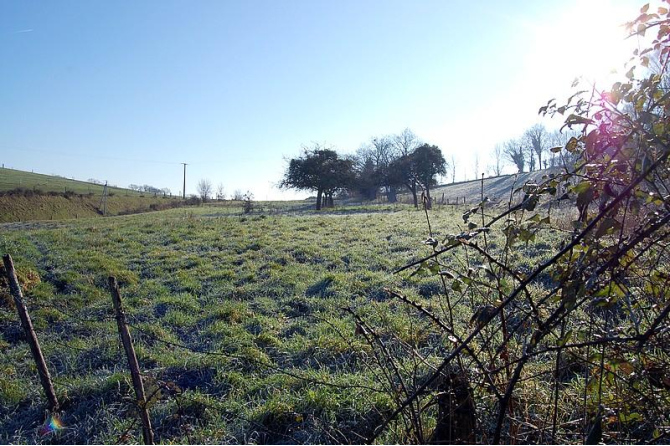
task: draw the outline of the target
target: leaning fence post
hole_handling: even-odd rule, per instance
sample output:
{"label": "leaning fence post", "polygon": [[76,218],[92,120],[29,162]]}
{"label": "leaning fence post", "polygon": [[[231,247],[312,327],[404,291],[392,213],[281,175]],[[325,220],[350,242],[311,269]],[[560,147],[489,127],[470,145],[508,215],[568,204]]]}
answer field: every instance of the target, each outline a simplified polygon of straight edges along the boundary
{"label": "leaning fence post", "polygon": [[120,293],[117,281],[115,277],[109,277],[108,281],[110,288],[115,311],[118,329],[121,339],[128,361],[133,385],[136,395],[143,426],[143,435],[145,444],[152,445],[154,444],[153,432],[149,415],[146,405],[146,399],[138,362],[127,325],[122,305]]}
{"label": "leaning fence post", "polygon": [[22,326],[24,330],[34,359],[36,364],[41,383],[45,392],[48,402],[49,411],[58,411],[59,405],[48,369],[29,315],[16,274],[11,256],[8,254],[3,256],[3,263],[6,270],[11,292]]}

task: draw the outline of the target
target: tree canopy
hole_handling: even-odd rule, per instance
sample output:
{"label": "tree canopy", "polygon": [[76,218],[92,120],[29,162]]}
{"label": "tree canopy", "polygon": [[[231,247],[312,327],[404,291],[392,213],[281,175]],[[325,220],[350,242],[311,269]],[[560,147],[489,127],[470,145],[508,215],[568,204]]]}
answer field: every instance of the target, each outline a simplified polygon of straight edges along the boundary
{"label": "tree canopy", "polygon": [[353,161],[339,157],[334,150],[316,144],[311,148],[305,148],[302,157],[291,159],[282,181],[280,187],[287,188],[316,191],[317,195],[316,209],[320,210],[323,206],[332,207],[334,193],[338,190],[346,187],[351,183]]}
{"label": "tree canopy", "polygon": [[414,173],[419,184],[425,192],[429,209],[431,205],[430,188],[436,184],[436,175],[446,175],[447,163],[442,154],[441,150],[436,145],[423,144],[412,153],[412,162],[414,169]]}

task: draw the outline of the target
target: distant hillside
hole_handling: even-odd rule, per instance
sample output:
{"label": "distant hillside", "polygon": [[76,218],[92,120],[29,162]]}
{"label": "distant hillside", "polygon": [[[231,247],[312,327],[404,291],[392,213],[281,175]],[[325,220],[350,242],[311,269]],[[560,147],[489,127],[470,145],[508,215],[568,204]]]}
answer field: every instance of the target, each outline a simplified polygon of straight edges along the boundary
{"label": "distant hillside", "polygon": [[[3,192],[19,188],[35,190],[40,190],[44,192],[73,192],[77,194],[85,194],[92,193],[101,195],[103,190],[104,185],[70,179],[59,176],[53,176],[5,168],[0,168],[0,192]],[[116,187],[109,187],[108,190],[113,193],[138,196],[142,193],[128,189]]]}
{"label": "distant hillside", "polygon": [[[97,217],[102,216],[102,205],[103,185],[5,168],[0,168],[0,223],[39,220],[55,220]],[[109,187],[105,205],[106,215],[117,215],[144,212],[182,206],[187,203],[180,199],[153,195],[116,187]]]}
{"label": "distant hillside", "polygon": [[[102,216],[101,207],[101,197],[93,194],[76,194],[72,193],[55,195],[49,194],[42,194],[38,195],[29,193],[25,195],[21,194],[4,195],[0,196],[0,223],[39,220],[55,220],[97,217]],[[129,196],[114,194],[106,200],[106,211],[109,216],[146,212],[182,206],[186,204],[182,199],[174,198]]]}
{"label": "distant hillside", "polygon": [[[552,172],[552,170],[548,169],[528,173],[514,174],[484,179],[484,196],[495,202],[508,200],[510,193],[513,188],[517,188],[528,182],[538,182],[542,181],[542,177]],[[440,185],[431,192],[431,196],[441,204],[443,197],[445,202],[453,203],[457,201],[462,204],[465,197],[465,203],[472,203],[479,202],[481,194],[481,180],[475,180],[471,181]]]}

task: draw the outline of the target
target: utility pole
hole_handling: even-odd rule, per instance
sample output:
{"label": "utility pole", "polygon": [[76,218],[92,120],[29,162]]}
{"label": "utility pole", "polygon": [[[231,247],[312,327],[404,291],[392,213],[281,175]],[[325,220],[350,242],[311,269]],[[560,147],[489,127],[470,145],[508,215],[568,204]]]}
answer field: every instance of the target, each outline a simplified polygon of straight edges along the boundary
{"label": "utility pole", "polygon": [[180,163],[184,165],[183,182],[183,198],[184,200],[186,196],[185,192],[186,178],[186,169],[187,163]]}
{"label": "utility pole", "polygon": [[105,185],[104,186],[100,205],[99,207],[103,214],[103,216],[106,216],[106,202],[108,194],[108,190],[107,181],[105,181]]}

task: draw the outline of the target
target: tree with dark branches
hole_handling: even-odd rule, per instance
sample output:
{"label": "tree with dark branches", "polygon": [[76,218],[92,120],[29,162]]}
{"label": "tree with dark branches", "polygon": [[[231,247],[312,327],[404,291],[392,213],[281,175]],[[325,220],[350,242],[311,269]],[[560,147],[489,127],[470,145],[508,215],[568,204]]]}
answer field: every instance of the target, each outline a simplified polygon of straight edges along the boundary
{"label": "tree with dark branches", "polygon": [[538,163],[537,165],[539,169],[545,168],[542,163],[542,155],[547,150],[549,135],[543,124],[536,124],[524,132],[524,139],[526,140],[526,144],[537,156]]}
{"label": "tree with dark branches", "polygon": [[432,200],[430,194],[430,190],[436,183],[436,176],[441,175],[445,175],[448,166],[440,149],[434,145],[424,144],[413,151],[412,162],[417,182],[424,191],[426,200],[426,206],[429,210],[432,206]]}
{"label": "tree with dark branches", "polygon": [[320,210],[324,207],[333,207],[334,203],[333,199],[335,192],[346,187],[351,184],[353,176],[353,160],[340,158],[335,151],[315,143],[311,148],[303,146],[303,155],[298,158],[291,159],[279,187],[303,190],[311,190],[317,192],[316,201],[316,210]]}
{"label": "tree with dark branches", "polygon": [[503,150],[504,155],[517,167],[519,173],[523,173],[524,171],[526,160],[526,154],[521,144],[516,140],[512,139],[505,142]]}

